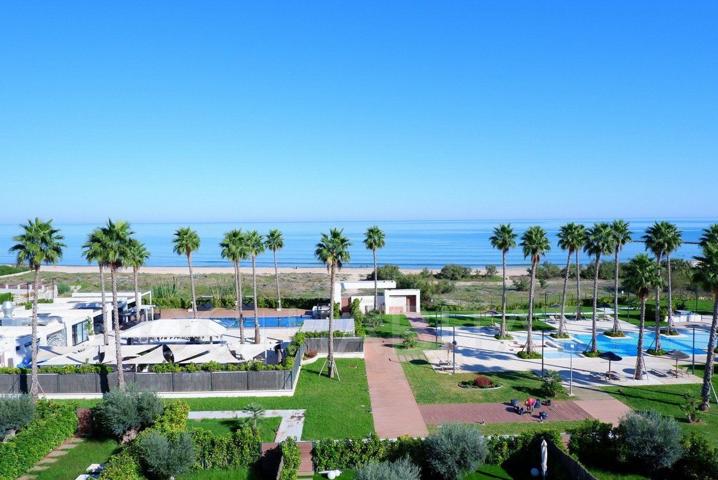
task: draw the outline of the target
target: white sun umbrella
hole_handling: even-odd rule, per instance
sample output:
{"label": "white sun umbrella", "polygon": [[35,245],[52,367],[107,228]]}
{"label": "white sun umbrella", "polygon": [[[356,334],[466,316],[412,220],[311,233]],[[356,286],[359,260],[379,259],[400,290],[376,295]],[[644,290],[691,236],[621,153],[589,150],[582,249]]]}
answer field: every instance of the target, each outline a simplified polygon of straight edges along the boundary
{"label": "white sun umbrella", "polygon": [[548,456],[547,447],[547,443],[544,438],[541,443],[541,468],[542,478],[546,478],[547,470],[547,464]]}

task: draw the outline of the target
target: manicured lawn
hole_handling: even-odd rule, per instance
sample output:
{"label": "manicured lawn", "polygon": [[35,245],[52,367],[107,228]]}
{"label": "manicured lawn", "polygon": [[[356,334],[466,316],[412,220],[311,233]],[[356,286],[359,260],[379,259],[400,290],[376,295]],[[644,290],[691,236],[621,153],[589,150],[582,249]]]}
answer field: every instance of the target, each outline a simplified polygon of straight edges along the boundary
{"label": "manicured lawn", "polygon": [[227,479],[238,480],[261,480],[261,476],[246,468],[236,468],[238,469],[224,470],[214,469],[193,471],[177,477],[177,480],[223,480]]}
{"label": "manicured lawn", "polygon": [[381,337],[385,338],[394,337],[401,337],[403,333],[410,329],[410,325],[406,316],[402,315],[381,315],[382,323],[376,327],[367,327],[366,332],[368,336]]}
{"label": "manicured lawn", "polygon": [[79,475],[85,473],[86,469],[90,464],[97,463],[104,463],[117,448],[119,444],[114,440],[108,439],[102,440],[90,439],[86,439],[69,451],[66,455],[61,457],[46,470],[37,473],[37,480],[67,480],[76,478]]}
{"label": "manicured lawn", "polygon": [[550,431],[555,431],[563,433],[582,424],[583,420],[577,421],[549,421],[542,423],[538,422],[526,423],[522,422],[495,424],[489,424],[480,426],[481,432],[485,435],[518,435],[527,432]]}
{"label": "manicured lawn", "polygon": [[[227,397],[193,398],[184,399],[192,410],[240,410],[250,403],[258,404],[267,409],[306,409],[303,439],[310,440],[329,438],[360,438],[368,436],[374,431],[370,408],[370,403],[364,361],[360,359],[337,359],[337,365],[342,381],[317,375],[324,361],[320,359],[312,364],[303,367],[295,394],[291,397]],[[97,403],[97,399],[75,402],[84,407],[89,407]]]}
{"label": "manicured lawn", "polygon": [[[205,429],[217,434],[227,434],[232,432],[238,428],[242,422],[250,421],[247,419],[204,419],[200,420],[188,420],[188,429]],[[257,425],[260,435],[261,441],[266,442],[273,442],[276,436],[277,431],[281,422],[281,417],[268,417],[257,420]]]}
{"label": "manicured lawn", "polygon": [[464,477],[463,476],[464,480],[512,480],[512,477],[499,465],[483,465],[474,473],[468,475]]}
{"label": "manicured lawn", "polygon": [[[352,480],[354,479],[356,475],[355,471],[351,470],[344,470],[339,477],[336,478],[339,480]],[[319,474],[316,474],[313,476],[313,480],[326,480],[327,477]]]}
{"label": "manicured lawn", "polygon": [[639,474],[627,473],[618,473],[598,468],[587,468],[594,476],[600,480],[648,480],[649,477],[644,476]]}
{"label": "manicured lawn", "polygon": [[[478,318],[474,317],[463,316],[457,315],[444,316],[440,318],[442,328],[450,330],[452,326],[461,327],[479,327],[496,326],[500,325],[500,317],[482,317]],[[507,329],[510,331],[521,331],[527,329],[527,323],[526,319],[507,318]],[[553,330],[556,328],[535,317],[533,323],[533,330]],[[424,317],[432,328],[436,325],[437,319],[432,316],[428,315]]]}

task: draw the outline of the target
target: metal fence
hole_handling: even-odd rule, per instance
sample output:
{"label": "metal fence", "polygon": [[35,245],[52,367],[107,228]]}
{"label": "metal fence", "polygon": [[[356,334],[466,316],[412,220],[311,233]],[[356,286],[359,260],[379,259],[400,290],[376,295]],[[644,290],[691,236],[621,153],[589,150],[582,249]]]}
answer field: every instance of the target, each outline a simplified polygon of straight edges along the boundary
{"label": "metal fence", "polygon": [[[334,339],[334,352],[338,354],[345,353],[360,353],[364,351],[364,337],[338,337]],[[327,337],[318,337],[316,338],[309,338],[305,339],[305,346],[307,351],[315,351],[320,354],[326,353],[328,352],[329,340]]]}

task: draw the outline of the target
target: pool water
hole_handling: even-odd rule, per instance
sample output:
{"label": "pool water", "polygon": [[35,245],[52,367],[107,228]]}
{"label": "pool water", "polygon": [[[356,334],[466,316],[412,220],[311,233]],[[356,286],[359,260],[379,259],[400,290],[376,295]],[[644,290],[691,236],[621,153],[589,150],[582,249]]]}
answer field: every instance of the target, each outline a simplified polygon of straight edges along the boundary
{"label": "pool water", "polygon": [[[258,317],[259,324],[261,328],[291,328],[303,326],[304,320],[311,317],[303,316],[274,316],[270,317]],[[233,317],[216,317],[211,319],[217,322],[227,328],[239,328],[239,322],[237,318]],[[254,317],[250,316],[244,316],[244,327],[254,328]]]}

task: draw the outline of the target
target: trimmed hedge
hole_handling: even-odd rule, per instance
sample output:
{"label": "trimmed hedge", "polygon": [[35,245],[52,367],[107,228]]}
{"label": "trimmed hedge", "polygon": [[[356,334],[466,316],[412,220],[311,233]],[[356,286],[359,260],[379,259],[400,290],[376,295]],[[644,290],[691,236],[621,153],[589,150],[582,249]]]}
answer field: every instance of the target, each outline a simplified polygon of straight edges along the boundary
{"label": "trimmed hedge", "polygon": [[128,448],[125,448],[117,454],[111,456],[105,465],[98,480],[141,480],[144,478],[141,473],[139,464],[131,454]]}
{"label": "trimmed hedge", "polygon": [[[111,366],[99,364],[83,364],[81,365],[47,366],[42,366],[38,368],[40,374],[74,374],[97,373],[111,373],[113,370]],[[31,368],[7,367],[0,367],[0,374],[24,374],[31,375]]]}
{"label": "trimmed hedge", "polygon": [[300,451],[295,440],[289,436],[281,445],[281,450],[283,462],[280,480],[296,480],[301,460]]}
{"label": "trimmed hedge", "polygon": [[248,424],[244,424],[230,434],[218,435],[203,429],[192,430],[191,435],[195,452],[195,461],[194,470],[211,469],[225,469],[251,465],[259,459],[261,442],[258,431]]}
{"label": "trimmed hedge", "polygon": [[0,480],[12,480],[20,476],[51,451],[76,432],[78,423],[74,405],[41,401],[37,404],[35,418],[12,439],[5,443],[0,443]]}
{"label": "trimmed hedge", "polygon": [[244,363],[232,364],[220,364],[216,362],[210,362],[203,364],[183,364],[167,363],[151,365],[149,371],[153,373],[177,373],[212,372],[225,371],[229,372],[242,371],[262,371],[289,370],[293,367],[293,362],[289,362],[278,364],[266,364],[261,361],[249,361]]}

